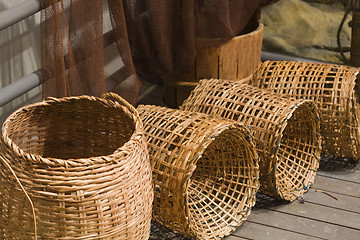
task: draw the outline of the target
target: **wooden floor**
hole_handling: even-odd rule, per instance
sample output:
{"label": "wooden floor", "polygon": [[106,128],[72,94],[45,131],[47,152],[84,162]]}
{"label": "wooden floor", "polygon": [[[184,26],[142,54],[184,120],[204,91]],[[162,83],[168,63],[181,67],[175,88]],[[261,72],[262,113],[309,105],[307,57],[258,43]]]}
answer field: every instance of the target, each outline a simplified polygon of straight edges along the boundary
{"label": "wooden floor", "polygon": [[[356,164],[345,159],[334,159],[326,157],[322,157],[319,171],[316,177],[314,186],[301,198],[291,203],[284,202],[264,195],[258,194],[257,199],[257,203],[247,220],[233,233],[223,240],[241,240],[245,239],[266,240],[313,240],[318,239],[341,240],[355,240],[360,239],[360,164]],[[161,87],[147,82],[139,99],[139,103],[147,104],[164,105],[161,101]],[[190,239],[174,233],[158,225],[153,224],[150,240],[170,239],[177,240]]]}
{"label": "wooden floor", "polygon": [[316,239],[351,240],[360,239],[360,172],[359,165],[339,159],[328,159],[322,158],[321,170],[318,173],[315,180],[315,185],[301,198],[292,203],[277,202],[273,199],[260,198],[256,206],[245,223],[236,230],[231,236],[224,238],[226,240],[254,239],[267,239],[265,240],[280,239],[309,240]]}

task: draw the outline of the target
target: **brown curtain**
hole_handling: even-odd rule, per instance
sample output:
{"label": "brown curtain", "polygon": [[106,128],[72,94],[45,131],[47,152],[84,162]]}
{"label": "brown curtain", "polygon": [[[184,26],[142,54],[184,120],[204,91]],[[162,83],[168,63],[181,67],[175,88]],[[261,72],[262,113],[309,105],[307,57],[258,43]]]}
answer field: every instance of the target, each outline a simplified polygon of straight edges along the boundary
{"label": "brown curtain", "polygon": [[98,96],[105,92],[105,88],[103,68],[103,21],[102,1],[73,0],[42,0],[41,26],[41,60],[43,85],[43,97],[52,96],[57,97],[86,94]]}
{"label": "brown curtain", "polygon": [[[86,94],[90,95],[99,96],[107,91],[115,91],[122,95],[129,101],[134,104],[141,87],[140,81],[136,76],[131,57],[127,34],[123,4],[122,0],[108,0],[109,9],[113,28],[110,34],[110,40],[116,43],[120,55],[124,65],[123,67],[119,60],[119,70],[109,77],[118,84],[112,89],[106,89],[105,85],[104,72],[103,33],[103,0],[42,0],[41,25],[41,52],[42,60],[43,97],[53,96],[58,97],[78,95]],[[123,83],[128,79],[128,83]]]}
{"label": "brown curtain", "polygon": [[132,53],[137,72],[143,76],[176,75],[189,69],[192,65],[196,56],[196,45],[204,47],[219,46],[237,35],[242,34],[250,20],[261,6],[276,2],[277,0],[175,0],[171,1],[167,0],[146,0],[142,1],[136,1],[132,16],[127,16],[128,23],[131,28],[129,34]]}
{"label": "brown curtain", "polygon": [[118,51],[124,65],[119,60],[119,70],[109,77],[116,83],[114,89],[106,89],[104,76],[103,29],[103,0],[42,0],[41,25],[41,44],[43,91],[43,97],[52,96],[59,97],[85,94],[98,96],[107,91],[115,91],[134,104],[141,88],[141,82],[137,74],[142,78],[149,78],[166,74],[176,74],[189,68],[194,61],[196,54],[195,45],[199,44],[203,46],[217,46],[227,41],[236,35],[241,33],[258,7],[274,1],[266,0],[119,0],[107,0],[113,29],[111,33],[111,39],[116,43]]}

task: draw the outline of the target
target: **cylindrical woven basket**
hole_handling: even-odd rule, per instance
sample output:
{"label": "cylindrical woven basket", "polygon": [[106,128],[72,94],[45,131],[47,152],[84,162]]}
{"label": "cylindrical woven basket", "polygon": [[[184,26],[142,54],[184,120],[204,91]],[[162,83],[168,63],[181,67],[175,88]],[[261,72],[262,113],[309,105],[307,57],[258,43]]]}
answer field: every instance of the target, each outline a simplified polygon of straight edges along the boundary
{"label": "cylindrical woven basket", "polygon": [[2,129],[0,151],[0,239],[149,239],[153,194],[151,169],[141,121],[136,110],[124,100],[123,105],[100,98],[86,96],[54,98],[18,109],[5,122]]}
{"label": "cylindrical woven basket", "polygon": [[309,99],[315,102],[318,106],[321,122],[322,148],[324,154],[340,157],[351,158],[355,160],[359,160],[360,154],[360,123],[359,86],[355,81],[360,69],[351,67],[332,64],[311,63],[305,62],[271,61],[267,61],[260,65],[249,84],[259,87],[271,90],[277,93],[289,95],[298,99]]}
{"label": "cylindrical woven basket", "polygon": [[251,76],[257,67],[261,62],[261,52],[264,27],[262,23],[251,23],[258,26],[253,31],[237,36],[233,38],[224,44],[218,47],[196,47],[196,52],[197,52],[193,67],[189,72],[185,72],[175,77],[163,76],[164,80],[164,100],[167,106],[170,107],[175,108],[181,105],[184,100],[189,96],[191,91],[196,87],[200,79],[207,78],[216,78],[238,80]]}
{"label": "cylindrical woven basket", "polygon": [[251,128],[251,132],[254,139],[260,160],[260,191],[278,197],[291,201],[302,195],[313,183],[319,165],[320,149],[319,123],[317,110],[312,102],[308,100],[298,100],[287,98],[283,98],[273,93],[234,81],[211,79],[213,80],[202,80],[180,108],[184,110],[200,112],[242,122]]}
{"label": "cylindrical woven basket", "polygon": [[149,149],[150,160],[153,172],[153,179],[155,191],[153,211],[153,219],[176,232],[202,239],[219,239],[229,234],[246,219],[255,203],[255,196],[259,186],[258,177],[259,172],[256,151],[254,145],[249,137],[249,130],[239,123],[226,121],[203,114],[170,109],[164,107],[148,106],[141,105],[137,109],[143,122]]}

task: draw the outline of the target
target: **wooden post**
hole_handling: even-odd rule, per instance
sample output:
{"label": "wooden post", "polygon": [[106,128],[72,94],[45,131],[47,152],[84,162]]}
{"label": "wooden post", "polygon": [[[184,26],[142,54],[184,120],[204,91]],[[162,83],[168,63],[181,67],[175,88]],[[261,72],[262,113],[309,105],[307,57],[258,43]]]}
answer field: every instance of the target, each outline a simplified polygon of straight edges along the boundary
{"label": "wooden post", "polygon": [[351,45],[350,60],[350,64],[353,66],[359,67],[360,65],[360,9],[357,9],[353,11],[352,20],[352,26]]}

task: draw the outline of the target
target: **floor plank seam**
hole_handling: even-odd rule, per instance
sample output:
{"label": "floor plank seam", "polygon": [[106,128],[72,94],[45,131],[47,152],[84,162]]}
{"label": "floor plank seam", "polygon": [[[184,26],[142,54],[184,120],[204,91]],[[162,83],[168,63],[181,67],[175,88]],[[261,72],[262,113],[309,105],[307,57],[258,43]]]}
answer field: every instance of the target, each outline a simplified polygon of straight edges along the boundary
{"label": "floor plank seam", "polygon": [[317,219],[305,216],[293,214],[294,213],[289,213],[285,211],[280,211],[275,209],[267,208],[266,209],[268,210],[289,215],[302,218],[311,220],[324,223],[333,225],[337,226],[354,230],[359,231],[360,231],[360,228],[356,228],[340,224],[326,221],[319,219]]}
{"label": "floor plank seam", "polygon": [[[330,208],[334,209],[348,212],[358,214],[360,214],[360,212],[355,211],[341,208],[337,207],[335,207],[323,204],[310,201],[305,199],[304,202],[307,203],[308,203],[321,206]],[[337,200],[340,201],[342,200]],[[359,217],[360,219],[360,216]]]}
{"label": "floor plank seam", "polygon": [[[301,232],[290,230],[291,229],[282,228],[278,226],[274,226],[262,223],[257,222],[250,220],[248,220],[246,221],[251,223],[260,225],[268,227],[275,228],[285,231],[306,236],[319,239],[322,240],[329,240],[327,239],[316,236],[308,234]],[[241,230],[236,236],[237,236],[244,237],[239,234],[241,234]]]}

